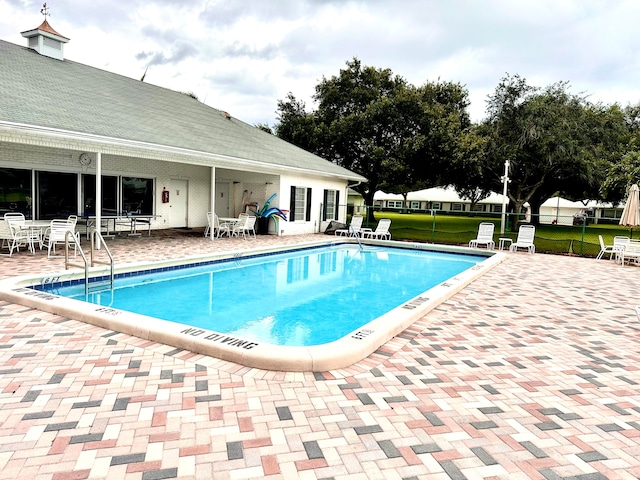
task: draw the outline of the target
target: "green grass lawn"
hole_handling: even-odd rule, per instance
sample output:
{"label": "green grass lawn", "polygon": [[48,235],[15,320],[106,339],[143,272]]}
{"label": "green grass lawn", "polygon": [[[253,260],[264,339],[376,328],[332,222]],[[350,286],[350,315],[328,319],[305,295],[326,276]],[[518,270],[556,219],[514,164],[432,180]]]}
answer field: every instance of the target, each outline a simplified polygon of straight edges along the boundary
{"label": "green grass lawn", "polygon": [[[476,237],[479,223],[484,222],[492,222],[496,225],[494,238],[497,246],[499,237],[508,237],[515,241],[517,234],[517,229],[515,225],[508,224],[509,228],[504,235],[500,234],[500,217],[471,217],[441,214],[434,216],[428,214],[418,213],[404,214],[393,212],[387,212],[377,211],[375,215],[375,221],[369,223],[369,227],[374,228],[377,221],[382,218],[388,218],[392,221],[390,230],[394,240],[447,244],[464,245]],[[606,244],[612,244],[614,235],[630,235],[630,229],[619,225],[603,224],[592,224],[585,227],[579,226],[549,225],[544,224],[536,226],[536,232],[535,243],[537,252],[564,254],[574,254],[588,256],[596,256],[600,250],[598,235],[602,235]],[[640,227],[633,233],[636,238],[640,235]]]}

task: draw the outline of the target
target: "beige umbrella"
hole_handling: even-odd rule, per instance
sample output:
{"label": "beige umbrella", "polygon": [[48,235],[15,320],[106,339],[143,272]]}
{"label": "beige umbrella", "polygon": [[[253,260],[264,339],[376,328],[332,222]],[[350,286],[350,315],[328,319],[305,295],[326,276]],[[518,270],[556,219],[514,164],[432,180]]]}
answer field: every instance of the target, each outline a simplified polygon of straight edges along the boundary
{"label": "beige umbrella", "polygon": [[629,190],[629,196],[619,222],[620,225],[631,226],[631,237],[634,226],[640,226],[640,212],[639,189],[637,184],[633,184]]}

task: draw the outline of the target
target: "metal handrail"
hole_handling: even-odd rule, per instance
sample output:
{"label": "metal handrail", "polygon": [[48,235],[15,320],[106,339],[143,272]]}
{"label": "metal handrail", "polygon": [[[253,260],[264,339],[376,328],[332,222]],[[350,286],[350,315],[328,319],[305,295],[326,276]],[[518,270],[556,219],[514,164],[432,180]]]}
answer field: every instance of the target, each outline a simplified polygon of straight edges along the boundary
{"label": "metal handrail", "polygon": [[[67,270],[71,267],[75,267],[84,268],[85,275],[85,295],[89,294],[89,263],[92,267],[98,264],[110,265],[110,288],[113,289],[114,281],[114,262],[113,257],[104,240],[100,232],[95,228],[90,229],[91,246],[90,257],[91,261],[89,262],[80,244],[79,238],[78,238],[73,230],[69,229],[65,230],[65,269]],[[99,261],[94,258],[95,240],[97,236],[105,249],[109,258],[109,262]],[[84,265],[77,264],[69,262],[69,247],[70,243],[69,238],[70,234],[74,245],[79,252],[83,260]]]}
{"label": "metal handrail", "polygon": [[[78,238],[73,230],[67,229],[65,232],[65,270],[68,270],[71,266],[75,267],[84,268],[85,274],[85,294],[89,293],[88,292],[88,275],[89,265],[87,259],[81,246]],[[69,261],[69,235],[73,238],[73,242],[77,252],[78,250],[84,261],[84,265],[74,264]]]}
{"label": "metal handrail", "polygon": [[356,232],[352,225],[348,225],[350,226],[348,227],[352,232],[353,235],[356,239],[359,246],[359,248],[362,252],[363,248],[363,247],[360,241],[359,232]]}
{"label": "metal handrail", "polygon": [[[95,228],[90,229],[91,246],[90,255],[92,267],[98,264],[110,265],[110,288],[113,289],[114,281],[114,262],[113,257],[101,233]],[[98,245],[103,246],[109,258],[109,262],[99,261],[94,259],[95,243],[96,236],[98,239]]]}

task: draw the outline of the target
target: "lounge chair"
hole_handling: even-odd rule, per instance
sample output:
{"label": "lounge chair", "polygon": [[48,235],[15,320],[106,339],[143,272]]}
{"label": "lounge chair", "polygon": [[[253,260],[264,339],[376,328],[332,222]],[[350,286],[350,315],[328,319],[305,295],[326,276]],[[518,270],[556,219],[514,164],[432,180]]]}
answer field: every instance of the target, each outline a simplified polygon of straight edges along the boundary
{"label": "lounge chair", "polygon": [[391,234],[389,230],[391,223],[391,219],[381,219],[378,223],[375,230],[369,229],[370,228],[361,229],[361,234],[363,238],[371,238],[387,240],[391,240]]}
{"label": "lounge chair", "polygon": [[516,241],[510,245],[510,252],[516,252],[520,248],[526,248],[529,254],[535,253],[535,247],[534,243],[535,233],[535,226],[531,225],[521,225],[519,229],[518,234]]}
{"label": "lounge chair", "polygon": [[595,261],[599,261],[606,253],[610,254],[609,260],[614,259],[614,254],[616,259],[619,257],[620,253],[624,248],[624,245],[627,243],[628,237],[617,237],[614,240],[614,244],[610,245],[605,245],[602,235],[598,235],[600,246],[600,251],[597,256]]}
{"label": "lounge chair", "polygon": [[493,239],[495,224],[488,222],[483,222],[479,225],[477,237],[469,242],[469,247],[474,248],[479,248],[479,246],[484,245],[486,246],[488,250],[493,250],[495,247],[495,243]]}
{"label": "lounge chair", "polygon": [[354,215],[351,220],[351,222],[348,227],[349,228],[343,229],[339,229],[335,231],[335,236],[359,236],[361,232],[362,228],[363,218],[361,215]]}

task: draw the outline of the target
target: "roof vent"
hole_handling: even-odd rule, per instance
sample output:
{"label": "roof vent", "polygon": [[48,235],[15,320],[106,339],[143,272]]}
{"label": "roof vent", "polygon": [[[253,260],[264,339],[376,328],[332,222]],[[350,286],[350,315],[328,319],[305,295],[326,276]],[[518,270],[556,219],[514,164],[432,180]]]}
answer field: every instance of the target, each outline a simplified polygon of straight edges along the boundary
{"label": "roof vent", "polygon": [[68,43],[69,39],[61,35],[52,28],[46,19],[49,14],[46,3],[44,3],[41,12],[46,18],[38,28],[22,32],[21,35],[28,39],[28,47],[35,50],[42,55],[61,60],[64,60],[63,49],[64,43]]}
{"label": "roof vent", "polygon": [[222,116],[223,116],[229,120],[231,120],[232,117],[231,116],[228,112],[224,111],[221,112]]}

